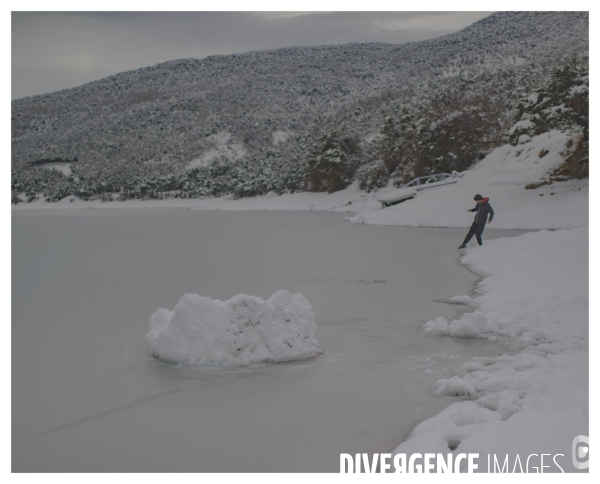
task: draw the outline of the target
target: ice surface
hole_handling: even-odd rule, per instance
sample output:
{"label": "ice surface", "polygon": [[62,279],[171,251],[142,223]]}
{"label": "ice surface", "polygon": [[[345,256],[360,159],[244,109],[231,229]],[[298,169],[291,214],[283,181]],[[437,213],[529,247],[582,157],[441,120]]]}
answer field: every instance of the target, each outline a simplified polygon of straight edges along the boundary
{"label": "ice surface", "polygon": [[[15,210],[12,219],[12,470],[20,472],[338,472],[340,452],[376,452],[396,446],[415,423],[436,414],[454,401],[452,396],[433,397],[435,381],[456,374],[457,366],[473,357],[500,355],[502,350],[487,340],[425,336],[420,329],[425,320],[439,316],[451,321],[462,307],[438,302],[452,294],[467,294],[478,277],[456,263],[455,240],[464,236],[463,230],[364,226],[342,222],[339,213],[203,212],[174,208],[127,209],[127,203],[104,204],[121,210]],[[226,369],[167,364],[151,355],[145,337],[149,316],[161,307],[172,311],[184,293],[193,292],[224,301],[243,292],[267,299],[281,288],[304,295],[314,310],[323,356],[289,364],[268,364]],[[363,284],[360,279],[384,280],[388,282]],[[499,237],[516,233],[490,230]]]}
{"label": "ice surface", "polygon": [[316,325],[312,307],[302,294],[292,294],[285,290],[280,290],[267,299],[240,294],[225,301],[215,300],[195,294],[185,294],[172,311],[161,308],[152,315],[149,322],[150,331],[146,336],[153,356],[167,362],[215,366],[243,366],[266,362],[286,362],[318,356],[322,351],[316,336]]}

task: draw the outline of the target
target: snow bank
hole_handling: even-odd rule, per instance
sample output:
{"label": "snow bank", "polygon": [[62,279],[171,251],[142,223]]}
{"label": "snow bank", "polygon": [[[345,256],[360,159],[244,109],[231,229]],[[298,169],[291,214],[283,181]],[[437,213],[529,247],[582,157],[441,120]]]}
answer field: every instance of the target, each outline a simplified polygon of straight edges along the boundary
{"label": "snow bank", "polygon": [[[30,203],[21,203],[11,208],[15,210],[68,208],[73,209],[91,208],[106,209],[133,208],[156,208],[160,207],[183,208],[194,210],[221,211],[333,211],[354,213],[370,212],[378,210],[382,206],[376,199],[382,194],[394,189],[393,187],[368,193],[359,189],[356,182],[347,188],[331,194],[325,193],[303,192],[279,195],[273,192],[260,196],[235,199],[233,194],[225,195],[220,197],[199,199],[179,198],[173,198],[154,200],[131,199],[120,202],[118,193],[112,194],[115,201],[109,202],[102,202],[101,198],[85,201],[73,196],[66,197],[57,202],[50,203],[41,198]],[[26,199],[25,194],[21,194],[21,199]]]}
{"label": "snow bank", "polygon": [[588,229],[582,228],[554,232],[542,231],[513,238],[497,239],[468,251],[461,261],[477,271],[488,275],[478,285],[477,310],[449,323],[443,317],[426,323],[423,330],[428,334],[480,338],[507,343],[516,354],[473,359],[462,366],[461,376],[438,380],[436,394],[441,395],[460,396],[470,400],[455,403],[441,413],[417,426],[405,442],[395,449],[395,453],[454,452],[507,455],[541,453],[562,453],[567,457],[559,462],[565,471],[572,470],[570,445],[575,436],[588,434]]}
{"label": "snow bank", "polygon": [[525,189],[526,185],[539,182],[549,172],[562,164],[570,149],[566,147],[570,137],[556,130],[534,137],[530,142],[518,146],[504,145],[493,151],[471,169],[463,172],[464,176],[455,184],[422,191],[416,198],[388,208],[362,212],[348,219],[350,222],[383,225],[447,227],[465,228],[471,225],[474,215],[466,211],[476,205],[472,198],[478,193],[489,198],[496,214],[489,228],[532,229],[550,229],[573,228],[588,226],[588,208],[589,180],[576,180],[565,182],[557,182],[534,189]]}
{"label": "snow bank", "polygon": [[316,326],[312,307],[303,295],[280,290],[265,301],[257,297],[240,294],[226,301],[215,300],[195,294],[185,294],[176,305],[173,311],[161,308],[152,315],[149,322],[150,332],[146,335],[152,355],[166,362],[216,366],[246,366],[251,364],[267,362],[285,362],[304,359],[316,356],[322,352],[316,336]]}

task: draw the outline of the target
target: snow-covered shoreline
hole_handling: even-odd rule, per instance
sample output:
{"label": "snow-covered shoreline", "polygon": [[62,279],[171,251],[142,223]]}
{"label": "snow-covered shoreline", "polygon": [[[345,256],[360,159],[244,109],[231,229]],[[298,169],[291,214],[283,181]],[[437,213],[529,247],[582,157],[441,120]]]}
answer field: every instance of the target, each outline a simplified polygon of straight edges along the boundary
{"label": "snow-covered shoreline", "polygon": [[[503,461],[508,456],[511,471],[517,456],[545,453],[553,455],[564,454],[558,464],[567,472],[576,470],[571,463],[571,443],[577,435],[589,435],[588,386],[589,382],[588,271],[588,229],[580,229],[532,232],[518,237],[492,240],[481,247],[471,248],[460,261],[471,269],[486,276],[477,284],[478,297],[472,298],[479,308],[451,322],[438,318],[425,324],[424,331],[430,335],[483,338],[493,341],[501,340],[512,347],[516,354],[473,359],[462,366],[459,375],[437,381],[436,394],[456,396],[464,400],[453,404],[438,415],[419,424],[394,453],[474,453],[496,455]],[[484,461],[481,471],[488,470]]]}

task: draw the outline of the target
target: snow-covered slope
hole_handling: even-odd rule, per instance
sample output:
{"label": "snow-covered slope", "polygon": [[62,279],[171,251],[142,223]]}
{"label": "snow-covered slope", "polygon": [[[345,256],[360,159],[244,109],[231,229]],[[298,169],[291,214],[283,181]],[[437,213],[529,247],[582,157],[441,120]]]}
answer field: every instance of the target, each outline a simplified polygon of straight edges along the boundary
{"label": "snow-covered slope", "polygon": [[467,227],[473,222],[473,214],[466,211],[476,206],[473,198],[476,193],[491,198],[489,202],[495,211],[495,215],[488,228],[536,229],[551,229],[583,227],[588,225],[588,208],[589,180],[574,180],[543,185],[535,189],[524,189],[527,185],[537,183],[552,170],[561,165],[571,151],[567,146],[571,137],[556,131],[534,137],[531,141],[517,146],[505,145],[496,149],[471,169],[466,171],[456,184],[421,191],[416,198],[388,208],[362,213],[350,218],[351,222],[385,225],[445,227]]}
{"label": "snow-covered slope", "polygon": [[[553,67],[574,55],[588,51],[588,12],[499,12],[459,32],[432,40],[402,45],[370,44],[291,48],[201,59],[183,59],[116,75],[86,85],[46,95],[12,101],[12,160],[13,190],[56,200],[75,193],[84,198],[122,190],[135,197],[173,195],[195,197],[236,192],[246,194],[302,190],[308,154],[318,138],[333,129],[350,133],[360,143],[359,163],[371,163],[376,153],[376,140],[385,117],[407,108],[417,114],[435,97],[458,92],[481,95],[511,113],[522,93],[528,92],[548,76]],[[71,175],[43,168],[43,163],[70,163]]]}

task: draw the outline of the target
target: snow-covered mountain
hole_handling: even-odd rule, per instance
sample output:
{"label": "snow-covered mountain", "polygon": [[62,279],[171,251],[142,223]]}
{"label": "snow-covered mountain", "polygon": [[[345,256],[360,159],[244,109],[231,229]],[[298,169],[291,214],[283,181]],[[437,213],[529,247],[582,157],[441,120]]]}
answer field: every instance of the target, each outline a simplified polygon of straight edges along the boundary
{"label": "snow-covered mountain", "polygon": [[[29,197],[42,196],[54,201],[72,194],[85,198],[116,192],[128,197],[207,196],[235,192],[240,196],[275,192],[333,188],[329,182],[317,183],[307,174],[326,157],[329,163],[348,164],[341,186],[362,175],[367,188],[376,173],[383,172],[383,179],[401,172],[396,164],[381,164],[386,121],[409,113],[414,133],[453,115],[453,103],[470,103],[478,114],[482,105],[492,108],[477,125],[487,131],[476,135],[480,142],[467,147],[461,142],[448,161],[438,154],[440,167],[465,167],[500,144],[513,123],[521,97],[547,81],[553,69],[565,64],[577,53],[586,63],[589,46],[589,16],[587,12],[506,12],[494,14],[457,33],[427,41],[400,45],[373,43],[315,47],[299,47],[198,59],[182,59],[119,74],[75,88],[12,101],[12,189]],[[421,169],[403,162],[402,167],[410,173]],[[327,144],[339,139],[336,149]]]}

